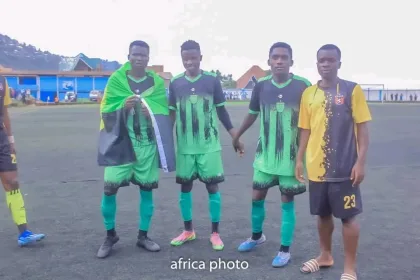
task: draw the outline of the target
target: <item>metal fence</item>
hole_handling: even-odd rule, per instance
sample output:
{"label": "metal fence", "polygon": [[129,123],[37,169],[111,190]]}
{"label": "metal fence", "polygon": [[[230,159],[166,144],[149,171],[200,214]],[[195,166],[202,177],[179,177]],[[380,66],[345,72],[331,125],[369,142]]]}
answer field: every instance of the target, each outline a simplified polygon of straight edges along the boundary
{"label": "metal fence", "polygon": [[[362,87],[364,91],[367,100],[373,102],[420,102],[420,89],[374,89]],[[245,100],[250,99],[252,90],[248,89],[228,89],[224,90],[226,100]]]}
{"label": "metal fence", "polygon": [[365,94],[368,101],[387,102],[420,102],[420,89],[385,89],[381,90],[375,89],[364,89]]}

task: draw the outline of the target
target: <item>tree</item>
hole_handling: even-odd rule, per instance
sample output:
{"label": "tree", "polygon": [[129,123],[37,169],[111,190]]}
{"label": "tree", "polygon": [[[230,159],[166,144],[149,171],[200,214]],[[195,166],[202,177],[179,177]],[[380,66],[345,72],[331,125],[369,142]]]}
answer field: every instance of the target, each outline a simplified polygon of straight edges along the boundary
{"label": "tree", "polygon": [[236,82],[237,81],[233,80],[232,74],[226,74],[228,75],[223,74],[218,70],[212,70],[211,72],[215,74],[216,74],[217,79],[222,83],[222,87],[224,88],[231,89],[236,88]]}

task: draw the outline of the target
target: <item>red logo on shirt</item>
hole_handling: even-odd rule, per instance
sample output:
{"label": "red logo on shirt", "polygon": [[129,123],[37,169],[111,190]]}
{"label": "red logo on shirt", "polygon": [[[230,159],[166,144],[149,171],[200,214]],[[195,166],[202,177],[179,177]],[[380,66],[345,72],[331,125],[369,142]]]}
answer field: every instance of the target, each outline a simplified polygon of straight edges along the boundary
{"label": "red logo on shirt", "polygon": [[344,104],[344,96],[342,95],[336,95],[335,98],[335,103],[336,105],[340,105]]}

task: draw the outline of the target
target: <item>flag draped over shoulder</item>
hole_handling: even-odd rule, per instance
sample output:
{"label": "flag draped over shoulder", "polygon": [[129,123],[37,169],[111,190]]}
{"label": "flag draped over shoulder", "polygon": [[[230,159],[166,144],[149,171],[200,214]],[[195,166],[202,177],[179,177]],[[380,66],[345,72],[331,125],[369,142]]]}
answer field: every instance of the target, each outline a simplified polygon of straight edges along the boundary
{"label": "flag draped over shoulder", "polygon": [[[128,62],[112,74],[108,81],[101,103],[100,110],[101,117],[98,156],[98,164],[101,166],[116,166],[131,163],[137,160],[128,132],[127,125],[127,113],[124,108],[126,99],[134,94],[131,90],[126,75],[127,71],[131,70],[131,64]],[[152,71],[146,73],[154,79],[154,86],[142,93],[141,98],[143,103],[149,111],[153,127],[160,159],[160,168],[167,172],[171,172],[175,170],[175,158],[173,138],[172,125],[169,113],[168,103],[164,81],[159,75]]]}

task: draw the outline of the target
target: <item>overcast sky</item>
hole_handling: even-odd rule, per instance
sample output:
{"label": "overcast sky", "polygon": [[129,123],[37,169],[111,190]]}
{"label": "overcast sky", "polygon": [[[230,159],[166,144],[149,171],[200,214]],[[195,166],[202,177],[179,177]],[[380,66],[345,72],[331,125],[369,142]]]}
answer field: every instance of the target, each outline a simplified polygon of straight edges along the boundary
{"label": "overcast sky", "polygon": [[232,73],[236,79],[255,63],[266,70],[269,46],[280,40],[288,43],[293,47],[295,64],[291,71],[314,81],[318,78],[315,65],[317,48],[326,43],[336,43],[342,50],[342,69],[339,76],[364,84],[384,84],[389,88],[420,88],[420,32],[420,5],[414,0],[385,1],[373,0],[349,0],[345,1],[321,0],[260,0],[256,1],[224,0],[202,1],[194,0],[59,0],[0,0],[2,14],[0,18],[0,32],[18,40],[57,54],[74,56],[81,52],[88,56],[124,62],[127,56],[129,42],[140,39],[147,41],[151,47],[151,64],[163,64],[166,70],[174,74],[183,71],[179,53],[182,42],[189,39],[197,40],[202,47],[203,59],[202,68],[206,70],[219,69],[224,73]]}

